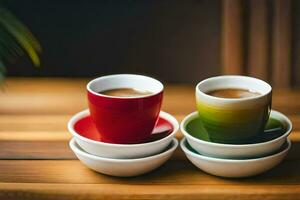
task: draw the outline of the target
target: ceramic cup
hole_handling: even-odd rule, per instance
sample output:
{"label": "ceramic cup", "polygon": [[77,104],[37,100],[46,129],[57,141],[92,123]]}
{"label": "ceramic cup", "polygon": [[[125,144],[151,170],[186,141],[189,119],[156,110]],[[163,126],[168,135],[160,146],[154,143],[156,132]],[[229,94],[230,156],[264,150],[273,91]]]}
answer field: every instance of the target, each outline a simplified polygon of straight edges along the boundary
{"label": "ceramic cup", "polygon": [[[87,85],[87,92],[90,114],[99,132],[100,132],[104,142],[122,144],[142,143],[150,136],[158,118],[163,97],[163,84],[157,80],[150,77],[140,75],[128,74],[120,74],[118,75],[112,75],[100,77],[90,81]],[[152,93],[149,95],[138,97],[127,97],[107,96],[97,92],[119,88],[132,88],[140,90],[145,90]]]}
{"label": "ceramic cup", "polygon": [[[268,120],[271,108],[272,90],[271,86],[267,83],[261,80],[252,77],[231,75],[229,76],[221,76],[209,78],[202,81],[196,86],[196,101],[199,117],[210,138],[210,141],[222,143],[230,143],[234,144],[245,143],[263,133],[264,128]],[[260,95],[251,97],[241,98],[221,98],[205,94],[213,90],[223,89],[227,88],[244,89],[260,93]]]}

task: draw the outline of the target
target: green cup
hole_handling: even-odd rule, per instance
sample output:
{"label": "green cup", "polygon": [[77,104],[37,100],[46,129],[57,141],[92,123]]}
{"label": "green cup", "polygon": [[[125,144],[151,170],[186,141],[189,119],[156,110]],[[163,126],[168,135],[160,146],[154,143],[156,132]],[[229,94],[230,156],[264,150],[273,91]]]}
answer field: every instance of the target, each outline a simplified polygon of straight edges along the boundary
{"label": "green cup", "polygon": [[[262,134],[268,120],[271,109],[272,93],[272,89],[269,84],[261,80],[252,77],[242,76],[235,76],[231,75],[229,76],[221,76],[209,78],[202,81],[196,86],[196,101],[199,117],[211,141],[221,143],[229,143],[233,144],[246,143],[252,140]],[[251,97],[241,98],[222,98],[209,95],[205,93],[215,90],[222,89],[229,89],[227,88],[244,89],[257,92],[261,95]]]}

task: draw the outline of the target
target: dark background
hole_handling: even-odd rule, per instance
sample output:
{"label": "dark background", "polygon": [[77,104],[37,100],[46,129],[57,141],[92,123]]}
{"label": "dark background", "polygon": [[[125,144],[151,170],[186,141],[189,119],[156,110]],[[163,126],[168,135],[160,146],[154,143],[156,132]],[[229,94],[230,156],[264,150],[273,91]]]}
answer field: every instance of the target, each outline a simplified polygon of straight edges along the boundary
{"label": "dark background", "polygon": [[33,67],[27,58],[21,58],[15,64],[8,66],[8,76],[39,76],[92,77],[115,73],[139,73],[153,76],[168,82],[181,82],[194,83],[204,78],[218,74],[220,70],[220,24],[221,6],[220,1],[214,0],[180,1],[161,1],[131,0],[115,1],[51,0],[28,0],[24,1],[16,0],[7,0],[2,3],[25,23],[39,40],[43,48],[42,58],[42,67],[38,69]]}
{"label": "dark background", "polygon": [[[41,76],[76,77],[95,77],[107,74],[120,73],[137,73],[153,76],[166,82],[187,83],[195,83],[207,77],[221,74],[221,42],[222,0],[167,0],[163,1],[139,0],[71,0],[28,0],[24,1],[16,0],[5,0],[1,2],[26,24],[38,39],[43,47],[43,52],[41,56],[42,68],[34,68],[27,57],[22,57],[15,63],[8,66],[8,76]],[[294,84],[300,86],[300,0],[292,0],[292,75]],[[268,3],[272,6],[272,0]]]}

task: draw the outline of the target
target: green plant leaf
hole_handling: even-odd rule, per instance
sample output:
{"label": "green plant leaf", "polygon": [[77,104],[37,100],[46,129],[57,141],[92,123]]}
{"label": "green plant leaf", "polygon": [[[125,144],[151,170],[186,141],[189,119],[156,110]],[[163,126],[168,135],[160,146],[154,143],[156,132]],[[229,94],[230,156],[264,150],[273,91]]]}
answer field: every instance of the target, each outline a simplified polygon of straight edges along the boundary
{"label": "green plant leaf", "polygon": [[6,72],[6,69],[4,64],[1,60],[0,58],[0,85],[2,85]]}
{"label": "green plant leaf", "polygon": [[40,64],[40,60],[38,55],[41,51],[41,47],[39,43],[28,29],[10,12],[4,8],[0,4],[0,86],[3,81],[6,73],[5,62],[13,62],[18,56],[22,56],[26,51],[26,53],[32,61],[34,65],[39,66]]}
{"label": "green plant leaf", "polygon": [[[28,54],[34,65],[39,66],[40,64],[40,60],[38,55],[41,51],[41,47],[39,43],[28,29],[11,13],[6,9],[0,6],[0,27],[5,30],[0,31],[0,36],[1,40],[0,47],[5,49],[9,52],[5,55],[2,51],[2,60],[4,55],[9,56],[15,56],[22,55],[23,50]],[[2,64],[4,66],[3,61]]]}
{"label": "green plant leaf", "polygon": [[16,42],[16,41],[11,38],[7,32],[0,27],[0,55],[3,59],[5,61],[9,62],[13,62],[18,56],[22,56],[23,54],[23,52],[21,48]]}

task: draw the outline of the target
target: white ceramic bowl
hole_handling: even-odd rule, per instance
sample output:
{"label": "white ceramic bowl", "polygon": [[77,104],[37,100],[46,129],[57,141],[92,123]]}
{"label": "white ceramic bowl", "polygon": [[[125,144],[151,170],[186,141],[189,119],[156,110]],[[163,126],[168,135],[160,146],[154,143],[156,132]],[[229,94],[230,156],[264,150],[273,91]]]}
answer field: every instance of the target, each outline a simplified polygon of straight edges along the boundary
{"label": "white ceramic bowl", "polygon": [[76,155],[81,162],[83,163],[89,168],[98,172],[109,175],[114,176],[123,177],[127,177],[140,175],[151,171],[157,168],[167,161],[172,155],[178,145],[178,141],[174,138],[171,143],[166,150],[161,153],[149,157],[134,159],[118,159],[106,158],[92,155],[87,153],[80,148],[73,138],[69,144],[72,150]]}
{"label": "white ceramic bowl", "polygon": [[185,128],[186,124],[197,117],[198,117],[198,112],[194,112],[186,116],[182,121],[180,127],[183,134],[186,138],[191,147],[201,154],[211,157],[222,158],[247,158],[264,156],[272,153],[277,150],[283,145],[286,140],[292,129],[292,124],[290,120],[283,114],[277,111],[272,110],[270,114],[273,118],[277,119],[283,123],[286,128],[286,132],[282,135],[270,141],[252,144],[243,144],[239,145],[235,144],[224,144],[205,141],[197,138],[191,135],[187,132]]}
{"label": "white ceramic bowl", "polygon": [[132,158],[137,158],[149,156],[154,155],[162,151],[170,144],[172,140],[175,136],[179,128],[179,124],[177,120],[171,115],[165,112],[161,111],[159,116],[164,119],[168,121],[173,127],[173,131],[167,136],[161,139],[150,142],[137,144],[115,144],[102,142],[89,139],[80,135],[75,131],[74,126],[78,120],[89,115],[89,110],[85,110],[78,113],[71,118],[68,123],[68,129],[82,149],[91,154],[102,157],[111,158],[123,159]]}
{"label": "white ceramic bowl", "polygon": [[279,164],[284,158],[287,154],[291,146],[291,143],[289,139],[287,139],[287,143],[282,150],[274,154],[269,156],[252,159],[242,159],[238,160],[230,159],[226,159],[214,158],[201,155],[193,152],[186,147],[186,140],[185,138],[181,141],[180,145],[187,157],[196,167],[210,174],[222,177],[228,177],[233,178],[254,176],[269,170]]}

